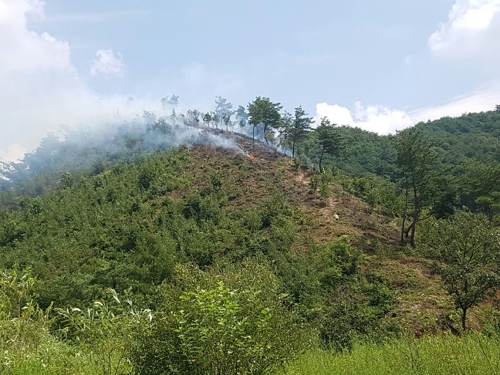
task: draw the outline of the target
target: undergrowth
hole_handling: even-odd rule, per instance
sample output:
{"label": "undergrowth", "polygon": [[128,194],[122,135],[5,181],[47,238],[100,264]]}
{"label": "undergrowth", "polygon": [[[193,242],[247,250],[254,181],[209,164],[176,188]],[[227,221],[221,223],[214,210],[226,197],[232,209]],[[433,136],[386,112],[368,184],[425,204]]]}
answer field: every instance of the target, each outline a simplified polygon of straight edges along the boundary
{"label": "undergrowth", "polygon": [[489,337],[482,334],[472,334],[461,337],[444,335],[419,339],[404,339],[392,341],[383,345],[366,344],[356,346],[351,353],[346,352],[338,354],[327,351],[317,350],[309,352],[273,375],[413,375],[450,375],[461,374],[465,375],[482,374],[500,374],[500,368],[500,336]]}

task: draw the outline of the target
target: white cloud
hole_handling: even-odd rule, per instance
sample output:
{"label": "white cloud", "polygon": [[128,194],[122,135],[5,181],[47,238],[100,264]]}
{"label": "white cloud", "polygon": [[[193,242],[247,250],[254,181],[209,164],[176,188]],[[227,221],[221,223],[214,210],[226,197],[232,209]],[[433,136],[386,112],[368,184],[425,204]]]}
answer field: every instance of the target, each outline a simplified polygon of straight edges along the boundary
{"label": "white cloud", "polygon": [[378,105],[363,106],[359,101],[355,105],[354,119],[356,119],[354,125],[363,129],[376,132],[382,134],[387,134],[395,132],[396,130],[400,130],[412,125],[412,121],[409,115],[404,111],[396,109],[392,109],[386,106]]}
{"label": "white cloud", "polygon": [[[340,125],[352,125],[354,122],[350,111],[348,108],[337,105],[338,104],[330,105],[325,102],[316,104],[317,119],[320,119],[326,116],[332,123]],[[316,123],[320,123],[317,120]]]}
{"label": "white cloud", "polygon": [[397,109],[392,109],[386,106],[378,106],[372,105],[364,107],[360,102],[355,103],[355,108],[352,113],[348,108],[337,105],[330,105],[326,103],[318,103],[316,106],[317,114],[316,119],[327,116],[333,124],[346,125],[360,128],[381,134],[389,134],[394,132],[411,126],[423,121],[436,120],[445,117],[458,117],[465,113],[471,113],[494,110],[496,105],[500,104],[500,80],[487,83],[477,87],[473,90],[464,94],[453,98],[439,105],[420,108],[409,112]]}
{"label": "white cloud", "polygon": [[469,57],[482,59],[487,58],[492,58],[496,59],[500,58],[500,50],[499,43],[497,42],[500,30],[500,0],[456,0],[456,1],[449,13],[447,22],[440,24],[439,29],[431,35],[428,41],[428,45],[431,51],[436,55],[442,57]]}
{"label": "white cloud", "polygon": [[346,125],[356,127],[381,134],[388,134],[412,125],[413,123],[408,114],[402,110],[392,109],[386,106],[375,105],[363,106],[359,101],[355,105],[355,109],[352,113],[348,108],[335,105],[330,105],[326,103],[318,103],[316,109],[318,118],[325,117],[329,118],[332,123],[340,125]]}
{"label": "white cloud", "polygon": [[112,74],[121,77],[124,75],[125,67],[122,60],[122,57],[119,53],[117,58],[112,50],[101,49],[96,52],[97,59],[94,61],[92,66],[90,70],[90,75],[94,76],[98,74]]}
{"label": "white cloud", "polygon": [[30,13],[43,18],[43,3],[38,0],[0,0],[0,78],[14,73],[21,72],[37,73],[40,72],[59,71],[63,70],[69,72],[73,70],[70,61],[70,49],[67,42],[57,40],[47,33],[37,34],[28,30],[27,25],[26,14]]}

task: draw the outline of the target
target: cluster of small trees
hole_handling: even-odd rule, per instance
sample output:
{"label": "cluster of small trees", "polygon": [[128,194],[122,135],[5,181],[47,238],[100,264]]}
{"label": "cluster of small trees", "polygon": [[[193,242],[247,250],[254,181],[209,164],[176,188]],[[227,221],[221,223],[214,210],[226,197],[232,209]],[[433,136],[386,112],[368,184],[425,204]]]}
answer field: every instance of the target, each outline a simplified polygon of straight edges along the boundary
{"label": "cluster of small trees", "polygon": [[405,236],[412,247],[416,248],[416,227],[423,219],[430,219],[430,223],[424,228],[419,246],[425,256],[434,260],[433,269],[441,278],[447,291],[452,297],[456,308],[461,311],[461,326],[465,331],[468,310],[496,292],[500,286],[500,230],[494,222],[495,215],[500,209],[500,193],[497,189],[500,181],[500,164],[496,163],[485,164],[472,160],[466,161],[461,167],[464,177],[459,181],[455,180],[456,185],[460,183],[463,194],[471,199],[476,212],[457,210],[457,197],[452,194],[443,194],[447,189],[447,181],[441,176],[438,167],[438,154],[428,137],[419,129],[414,127],[401,132],[394,139],[404,198],[404,206],[401,218],[401,243],[405,242]]}
{"label": "cluster of small trees", "polygon": [[[323,171],[324,155],[338,156],[344,145],[342,137],[338,131],[335,124],[332,124],[328,118],[322,118],[320,123],[317,127],[313,128],[314,121],[301,106],[295,108],[293,113],[282,111],[283,107],[280,103],[271,101],[268,97],[258,97],[245,107],[240,105],[237,109],[233,111],[233,105],[225,98],[217,96],[215,102],[215,110],[203,113],[196,109],[189,110],[185,114],[178,114],[183,118],[186,125],[197,127],[202,123],[207,127],[224,128],[228,130],[236,125],[240,126],[241,132],[248,124],[252,129],[251,133],[254,143],[256,138],[260,138],[265,141],[267,145],[273,145],[291,153],[292,157],[296,156],[298,145],[312,135],[314,139],[320,154],[319,163],[319,170]],[[172,116],[177,116],[175,109],[178,104],[178,96],[173,95],[170,99],[163,97],[162,102],[164,109],[172,108]]]}

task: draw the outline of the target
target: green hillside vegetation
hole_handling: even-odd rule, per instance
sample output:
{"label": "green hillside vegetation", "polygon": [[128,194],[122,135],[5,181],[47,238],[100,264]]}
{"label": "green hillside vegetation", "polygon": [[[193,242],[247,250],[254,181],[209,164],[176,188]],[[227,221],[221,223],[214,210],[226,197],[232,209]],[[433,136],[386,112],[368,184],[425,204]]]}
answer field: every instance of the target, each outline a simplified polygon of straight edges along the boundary
{"label": "green hillside vegetation", "polygon": [[[294,114],[280,113],[281,105],[259,97],[246,112],[240,109],[239,125],[244,129],[251,126],[250,137],[216,128],[231,125],[231,114],[221,112],[217,120],[191,112],[183,125],[145,111],[143,121],[109,128],[103,137],[92,131],[68,131],[64,140],[50,136],[20,163],[4,163],[0,215],[0,373],[25,374],[63,373],[72,374],[235,374],[308,373],[319,365],[329,373],[387,373],[391,361],[398,362],[392,373],[446,373],[473,357],[487,359],[463,373],[485,373],[500,366],[493,358],[500,336],[497,293],[500,282],[500,167],[499,114],[492,111],[420,124],[393,136],[381,136],[358,129],[335,126],[324,119],[316,129],[309,129],[311,119],[299,106]],[[362,358],[378,358],[377,366],[361,367]],[[450,334],[465,336],[462,342]]]}

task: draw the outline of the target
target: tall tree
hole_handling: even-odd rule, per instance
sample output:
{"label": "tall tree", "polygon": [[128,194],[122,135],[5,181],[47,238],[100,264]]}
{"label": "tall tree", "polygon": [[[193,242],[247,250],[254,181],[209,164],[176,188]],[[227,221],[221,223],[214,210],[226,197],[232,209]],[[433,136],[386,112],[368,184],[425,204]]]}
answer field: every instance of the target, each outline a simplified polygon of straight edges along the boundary
{"label": "tall tree", "polygon": [[212,121],[217,129],[218,129],[218,125],[220,122],[220,117],[217,112],[212,112],[211,117]]}
{"label": "tall tree", "polygon": [[317,138],[320,149],[319,168],[322,174],[323,170],[322,164],[324,155],[326,154],[334,156],[339,156],[340,152],[343,148],[343,144],[341,136],[337,129],[335,124],[332,124],[328,118],[324,117],[321,119],[321,123],[314,131]]}
{"label": "tall tree", "polygon": [[226,130],[227,132],[230,126],[232,127],[233,125],[233,123],[231,119],[231,114],[225,114],[223,117],[223,121],[226,127]]}
{"label": "tall tree", "polygon": [[248,122],[249,115],[248,114],[246,111],[245,107],[244,107],[240,105],[236,111],[235,114],[237,123],[242,130],[246,125]]}
{"label": "tall tree", "polygon": [[280,126],[280,122],[281,118],[280,111],[282,107],[280,103],[275,103],[271,102],[269,98],[263,97],[257,97],[254,101],[248,104],[249,122],[253,127],[253,140],[255,140],[255,129],[262,124],[263,126],[264,138],[269,128],[276,129]]}
{"label": "tall tree", "polygon": [[279,129],[279,143],[281,147],[283,152],[285,152],[285,150],[290,148],[289,135],[290,134],[293,123],[293,118],[292,114],[285,110],[281,117]]}
{"label": "tall tree", "polygon": [[218,96],[217,96],[215,101],[216,107],[215,112],[218,116],[221,126],[222,128],[222,123],[224,120],[225,116],[229,116],[230,117],[233,113],[232,109],[233,107],[231,103],[227,101],[228,100],[222,97]]}
{"label": "tall tree", "polygon": [[299,105],[295,110],[292,123],[287,135],[286,136],[292,148],[292,157],[296,157],[295,156],[296,145],[302,141],[306,137],[310,130],[313,123],[314,123],[313,118],[309,117],[307,113]]}
{"label": "tall tree", "polygon": [[203,116],[203,120],[207,125],[207,127],[210,127],[210,123],[212,120],[212,116],[210,112],[206,112]]}
{"label": "tall tree", "polygon": [[189,125],[198,127],[197,126],[199,125],[201,113],[196,109],[192,110],[188,110],[187,113],[188,121]]}
{"label": "tall tree", "polygon": [[463,330],[465,330],[468,310],[479,303],[487,296],[493,293],[500,285],[500,271],[499,267],[500,255],[500,231],[491,224],[485,215],[466,212],[459,212],[447,220],[439,220],[431,225],[423,243],[423,248],[429,257],[438,261],[433,267],[441,277],[448,292],[453,298],[456,308],[462,311],[461,321]]}
{"label": "tall tree", "polygon": [[[409,242],[412,247],[415,247],[415,236],[417,224],[421,218],[422,209],[429,198],[431,198],[433,187],[433,180],[436,173],[434,168],[437,161],[437,154],[435,153],[429,140],[419,129],[413,127],[400,132],[393,138],[397,153],[397,163],[400,169],[405,197],[405,205],[401,230],[401,242],[404,243],[404,235],[409,236]],[[406,220],[411,219],[410,225],[406,228]]]}
{"label": "tall tree", "polygon": [[179,103],[179,96],[175,95],[172,95],[168,100],[168,104],[172,106],[173,107],[177,107]]}

